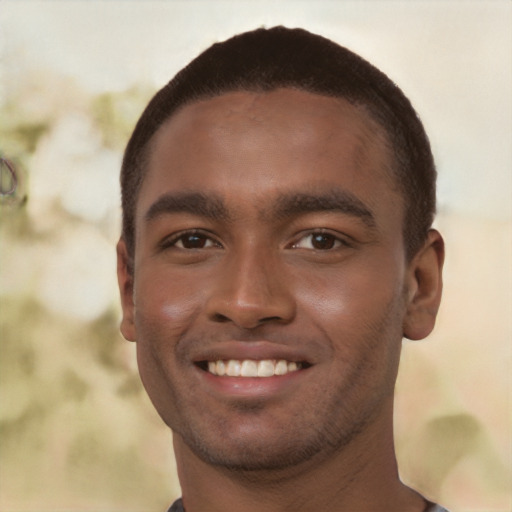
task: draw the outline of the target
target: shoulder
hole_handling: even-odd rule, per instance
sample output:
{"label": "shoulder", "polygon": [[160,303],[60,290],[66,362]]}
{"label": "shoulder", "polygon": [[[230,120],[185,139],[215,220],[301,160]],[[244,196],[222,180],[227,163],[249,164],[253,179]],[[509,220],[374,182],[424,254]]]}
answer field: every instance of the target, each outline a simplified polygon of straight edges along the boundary
{"label": "shoulder", "polygon": [[448,510],[437,504],[433,503],[424,511],[427,512],[449,512]]}
{"label": "shoulder", "polygon": [[177,500],[173,503],[173,505],[169,508],[168,512],[184,512],[184,510],[181,498]]}
{"label": "shoulder", "polygon": [[[183,506],[181,498],[177,500],[173,503],[173,505],[169,508],[168,512],[185,512]],[[449,512],[448,510],[441,506],[434,503],[433,503],[424,511],[427,512]]]}

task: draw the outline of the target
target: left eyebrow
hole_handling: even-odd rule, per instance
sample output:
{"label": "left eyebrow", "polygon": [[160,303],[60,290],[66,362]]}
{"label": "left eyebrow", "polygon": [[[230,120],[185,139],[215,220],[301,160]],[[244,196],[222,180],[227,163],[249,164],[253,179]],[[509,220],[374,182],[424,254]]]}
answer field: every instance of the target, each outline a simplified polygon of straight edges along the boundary
{"label": "left eyebrow", "polygon": [[144,216],[145,221],[149,222],[163,215],[177,213],[186,213],[207,218],[214,220],[223,219],[228,219],[229,215],[226,207],[222,199],[214,195],[208,195],[193,192],[191,193],[165,194],[159,197],[149,208]]}
{"label": "left eyebrow", "polygon": [[370,228],[376,228],[375,218],[371,210],[358,198],[353,194],[347,191],[335,190],[327,193],[315,194],[300,193],[281,196],[278,200],[274,213],[279,218],[284,218],[309,213],[330,211],[339,212],[359,219]]}

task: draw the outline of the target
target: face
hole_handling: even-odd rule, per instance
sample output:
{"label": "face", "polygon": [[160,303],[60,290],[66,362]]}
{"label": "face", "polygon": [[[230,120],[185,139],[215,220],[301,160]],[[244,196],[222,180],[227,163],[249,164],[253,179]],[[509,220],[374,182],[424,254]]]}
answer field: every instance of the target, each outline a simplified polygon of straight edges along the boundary
{"label": "face", "polygon": [[162,418],[194,453],[207,462],[233,468],[279,468],[333,453],[367,431],[389,421],[408,293],[402,232],[403,202],[390,177],[388,154],[383,134],[362,112],[342,100],[291,90],[279,90],[268,93],[235,92],[188,105],[173,116],[154,136],[146,177],[137,202],[133,287],[125,284],[123,335],[137,342],[138,361],[143,384]]}

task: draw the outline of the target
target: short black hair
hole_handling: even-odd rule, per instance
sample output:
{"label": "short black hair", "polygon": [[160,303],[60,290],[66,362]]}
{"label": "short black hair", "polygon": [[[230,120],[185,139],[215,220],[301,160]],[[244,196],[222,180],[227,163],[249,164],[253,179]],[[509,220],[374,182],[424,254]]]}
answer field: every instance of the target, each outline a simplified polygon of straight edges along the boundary
{"label": "short black hair", "polygon": [[153,97],[141,116],[127,145],[121,171],[121,184],[123,217],[122,236],[127,246],[128,255],[132,258],[135,250],[135,212],[138,195],[146,173],[150,141],[159,128],[181,107],[196,101],[236,91],[266,92],[281,88],[291,88],[336,98],[341,98],[366,111],[382,128],[389,142],[395,181],[404,199],[405,210],[404,227],[405,250],[408,258],[412,257],[422,245],[432,224],[435,212],[436,171],[429,141],[422,124],[410,102],[400,89],[383,73],[358,55],[330,40],[302,29],[291,29],[280,26],[268,29],[262,28],[237,35],[223,42],[214,44],[193,60]]}

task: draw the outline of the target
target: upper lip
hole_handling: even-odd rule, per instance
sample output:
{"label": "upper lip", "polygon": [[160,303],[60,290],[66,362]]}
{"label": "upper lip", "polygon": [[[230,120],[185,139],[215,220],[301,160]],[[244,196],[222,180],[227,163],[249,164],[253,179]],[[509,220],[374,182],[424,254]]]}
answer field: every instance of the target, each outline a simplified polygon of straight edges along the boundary
{"label": "upper lip", "polygon": [[245,341],[229,340],[231,341],[220,342],[204,348],[192,356],[193,363],[197,363],[207,361],[230,360],[284,360],[292,362],[305,362],[313,365],[311,357],[306,354],[304,350],[294,347],[264,340],[258,341]]}

